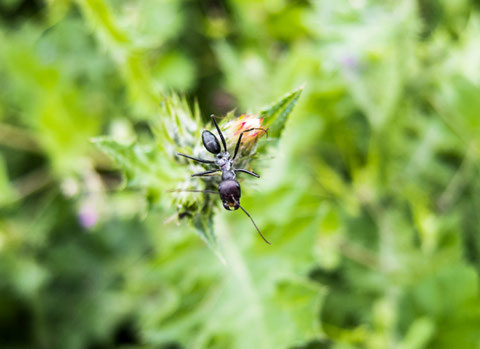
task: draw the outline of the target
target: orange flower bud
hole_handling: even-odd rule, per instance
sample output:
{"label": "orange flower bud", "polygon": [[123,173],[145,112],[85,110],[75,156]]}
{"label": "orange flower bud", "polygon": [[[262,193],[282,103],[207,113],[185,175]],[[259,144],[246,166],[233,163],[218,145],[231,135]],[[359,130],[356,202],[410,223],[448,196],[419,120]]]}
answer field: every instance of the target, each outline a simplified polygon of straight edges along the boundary
{"label": "orange flower bud", "polygon": [[266,133],[262,129],[263,118],[259,118],[257,114],[242,114],[242,115],[226,123],[224,127],[225,133],[229,148],[233,147],[236,145],[238,138],[242,132],[251,129],[256,129],[249,132],[244,133],[242,137],[242,143],[241,147],[242,153],[248,152],[255,146],[258,139]]}

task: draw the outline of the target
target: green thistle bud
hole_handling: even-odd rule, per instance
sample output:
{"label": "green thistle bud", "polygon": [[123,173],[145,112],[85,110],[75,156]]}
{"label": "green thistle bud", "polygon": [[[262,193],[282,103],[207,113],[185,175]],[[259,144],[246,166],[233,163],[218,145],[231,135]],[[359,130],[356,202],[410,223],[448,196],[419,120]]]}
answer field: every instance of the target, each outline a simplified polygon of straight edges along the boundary
{"label": "green thistle bud", "polygon": [[[185,99],[173,95],[164,99],[160,113],[151,126],[155,138],[148,142],[133,142],[127,145],[111,137],[99,137],[93,140],[96,145],[115,160],[124,173],[125,186],[142,190],[150,207],[167,203],[176,208],[178,220],[189,220],[209,246],[214,248],[216,239],[213,230],[213,213],[222,203],[217,195],[191,191],[207,190],[213,192],[218,191],[219,176],[192,178],[191,174],[213,169],[212,165],[189,161],[176,155],[180,152],[199,158],[212,159],[212,155],[205,150],[202,143],[202,130],[207,129],[215,132],[213,125],[206,126],[202,124],[198,104],[191,108]],[[299,88],[257,114],[245,114],[235,117],[233,113],[228,113],[221,121],[219,125],[225,137],[229,150],[232,155],[241,132],[251,129],[256,129],[243,134],[242,141],[235,163],[236,168],[248,168],[256,153],[258,140],[267,133],[261,129],[269,130],[269,138],[279,139],[287,119],[297,101],[303,88]],[[261,152],[267,151],[265,147],[260,147]]]}
{"label": "green thistle bud", "polygon": [[259,138],[266,134],[266,130],[263,126],[263,118],[259,117],[258,114],[243,114],[238,117],[223,123],[225,127],[222,127],[224,130],[228,148],[233,150],[241,133],[252,128],[252,131],[244,133],[242,137],[242,143],[238,153],[241,158],[252,155],[255,151],[256,145]]}

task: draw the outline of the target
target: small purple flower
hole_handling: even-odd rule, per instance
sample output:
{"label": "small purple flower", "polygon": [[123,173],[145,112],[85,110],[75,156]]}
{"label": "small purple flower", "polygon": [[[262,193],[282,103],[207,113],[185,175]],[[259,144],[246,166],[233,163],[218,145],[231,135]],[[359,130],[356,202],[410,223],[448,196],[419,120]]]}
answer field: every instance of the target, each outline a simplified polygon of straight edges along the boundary
{"label": "small purple flower", "polygon": [[84,228],[89,228],[93,227],[97,224],[98,220],[99,217],[96,209],[95,206],[90,203],[84,203],[81,207],[78,213],[79,224],[80,223]]}
{"label": "small purple flower", "polygon": [[342,56],[340,60],[342,65],[345,69],[352,70],[356,70],[359,66],[359,62],[358,58],[354,55],[350,54],[346,54]]}

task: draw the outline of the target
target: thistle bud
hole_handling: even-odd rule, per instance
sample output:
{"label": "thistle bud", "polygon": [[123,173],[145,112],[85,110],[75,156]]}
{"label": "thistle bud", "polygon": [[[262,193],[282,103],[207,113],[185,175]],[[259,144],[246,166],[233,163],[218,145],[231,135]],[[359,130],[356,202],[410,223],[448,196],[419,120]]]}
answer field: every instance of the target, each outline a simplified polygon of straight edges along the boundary
{"label": "thistle bud", "polygon": [[227,145],[229,149],[234,149],[235,146],[241,133],[252,128],[252,131],[244,133],[243,134],[241,142],[242,142],[239,152],[239,157],[246,157],[251,155],[255,152],[255,147],[259,138],[265,134],[266,130],[262,127],[263,119],[258,116],[258,114],[244,114],[225,123],[223,127],[227,141]]}
{"label": "thistle bud", "polygon": [[[215,247],[215,235],[213,229],[214,208],[220,203],[218,195],[209,195],[218,191],[219,176],[196,178],[190,174],[214,169],[211,162],[193,162],[179,156],[178,152],[191,156],[213,160],[213,156],[205,150],[202,140],[202,134],[205,129],[214,131],[212,125],[206,126],[201,123],[201,116],[197,103],[192,108],[185,98],[175,95],[165,97],[160,107],[161,117],[152,119],[153,141],[125,144],[110,137],[98,137],[92,140],[99,148],[113,159],[125,174],[125,186],[139,189],[149,205],[160,204],[162,197],[171,197],[173,207],[177,207],[177,217],[189,219],[204,240],[213,248]],[[270,135],[274,140],[280,137],[286,121],[300,95],[302,87],[283,97],[257,114],[243,115],[235,117],[233,112],[227,114],[219,125],[228,144],[229,151],[233,152],[242,133],[242,141],[234,163],[236,169],[249,169],[250,162],[254,159],[258,139],[266,134],[267,128],[263,123],[270,127]],[[96,216],[95,206],[89,204],[80,208],[79,217],[81,224],[86,227],[94,226],[102,216]],[[161,193],[168,189],[164,196]]]}

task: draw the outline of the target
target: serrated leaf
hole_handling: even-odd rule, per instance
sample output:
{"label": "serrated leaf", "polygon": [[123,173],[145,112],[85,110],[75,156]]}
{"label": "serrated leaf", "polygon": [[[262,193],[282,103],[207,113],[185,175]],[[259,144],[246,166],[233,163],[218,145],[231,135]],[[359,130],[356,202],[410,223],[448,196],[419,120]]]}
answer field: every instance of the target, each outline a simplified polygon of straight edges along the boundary
{"label": "serrated leaf", "polygon": [[126,185],[130,187],[141,188],[146,188],[151,196],[152,193],[160,193],[165,185],[172,177],[171,167],[167,161],[159,155],[158,151],[153,145],[125,144],[118,142],[110,137],[97,137],[91,140],[98,148],[111,157],[124,173],[126,178]]}
{"label": "serrated leaf", "polygon": [[286,95],[278,101],[274,103],[265,109],[260,112],[260,117],[263,117],[266,126],[269,127],[269,136],[274,138],[279,137],[285,126],[287,120],[298,100],[303,90],[303,87],[301,87],[296,90]]}

